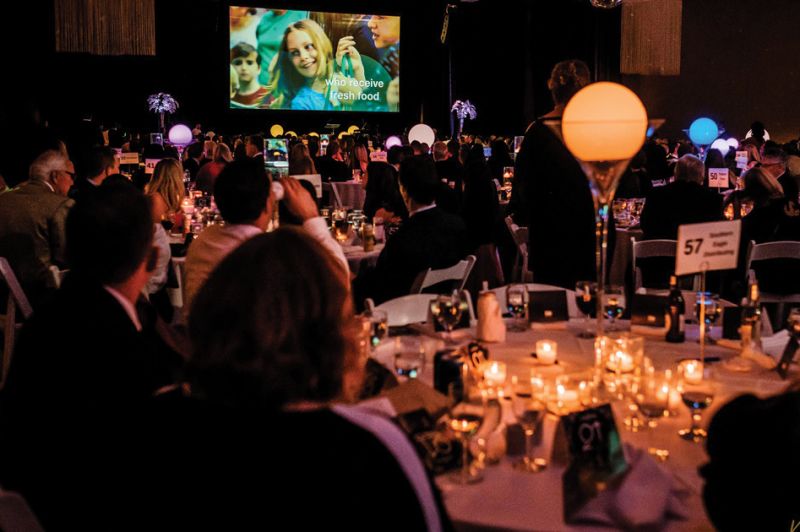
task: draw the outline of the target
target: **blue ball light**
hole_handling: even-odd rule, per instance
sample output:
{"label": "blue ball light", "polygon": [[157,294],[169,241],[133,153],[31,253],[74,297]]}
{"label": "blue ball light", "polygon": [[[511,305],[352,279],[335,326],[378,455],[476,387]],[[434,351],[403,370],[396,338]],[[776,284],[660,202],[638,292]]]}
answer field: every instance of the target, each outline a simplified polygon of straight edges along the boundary
{"label": "blue ball light", "polygon": [[692,123],[689,129],[689,138],[696,146],[706,146],[712,143],[719,135],[719,130],[717,124],[712,120],[708,118],[699,118]]}

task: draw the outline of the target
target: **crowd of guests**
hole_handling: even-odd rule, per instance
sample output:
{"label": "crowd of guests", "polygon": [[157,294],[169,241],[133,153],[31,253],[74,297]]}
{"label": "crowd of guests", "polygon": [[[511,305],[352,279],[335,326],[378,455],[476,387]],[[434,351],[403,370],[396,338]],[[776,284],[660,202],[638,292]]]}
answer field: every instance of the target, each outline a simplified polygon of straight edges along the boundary
{"label": "crowd of guests", "polygon": [[[380,139],[354,135],[330,141],[323,151],[319,137],[289,138],[289,175],[319,174],[324,181],[345,181],[360,173],[367,193],[363,209],[369,219],[400,226],[388,239],[375,265],[352,275],[341,247],[332,237],[318,201],[302,182],[270,175],[265,169],[263,135],[221,137],[196,128],[197,140],[181,154],[169,147],[142,144],[137,137],[109,134],[108,142],[71,146],[43,135],[24,176],[2,169],[10,189],[0,193],[0,255],[8,259],[35,311],[20,333],[0,397],[0,450],[11,459],[0,470],[0,486],[21,493],[46,528],[152,528],[157,515],[162,527],[265,526],[277,516],[291,517],[298,526],[319,527],[339,518],[355,528],[444,530],[451,527],[435,486],[405,435],[388,420],[350,405],[362,393],[368,354],[354,315],[366,297],[378,303],[407,294],[419,272],[450,266],[470,254],[478,257],[473,282],[501,286],[504,277],[497,250],[508,243],[503,213],[529,228],[533,280],[572,289],[578,280],[594,278],[595,220],[586,176],[545,123],[558,117],[569,98],[590,80],[586,65],[573,61],[557,65],[549,82],[555,109],[530,126],[515,162],[508,139],[464,137],[427,145],[416,142],[381,151]],[[700,158],[687,143],[648,142],[623,178],[620,194],[647,198],[640,220],[645,239],[675,239],[680,224],[724,220],[727,206],[742,223],[742,243],[800,239],[797,180],[790,170],[798,149],[763,141],[756,123],[745,170],[713,151]],[[706,499],[714,523],[729,523],[730,483],[721,481],[735,460],[722,442],[737,411],[757,416],[777,405],[797,418],[800,406],[795,391],[770,404],[744,400],[732,403],[712,425]],[[172,247],[167,232],[180,221],[187,186],[212,195],[224,223],[209,226],[187,246],[182,313],[175,317],[167,295]],[[151,173],[138,169],[123,175],[112,146],[160,160]],[[733,186],[727,192],[707,187],[710,164],[731,168]],[[501,208],[497,188],[508,165],[517,168],[511,203]],[[767,290],[792,290],[792,278],[766,269],[758,273]],[[655,266],[650,271],[655,283],[667,274]],[[734,293],[741,288],[731,281],[725,287]]]}

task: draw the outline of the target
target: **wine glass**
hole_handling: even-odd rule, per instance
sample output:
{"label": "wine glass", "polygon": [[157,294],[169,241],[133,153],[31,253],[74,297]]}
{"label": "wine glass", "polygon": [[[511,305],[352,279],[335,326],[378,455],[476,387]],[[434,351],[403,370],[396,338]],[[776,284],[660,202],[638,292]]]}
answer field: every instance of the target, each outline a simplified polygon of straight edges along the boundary
{"label": "wine glass", "polygon": [[461,484],[468,484],[481,481],[483,477],[479,468],[471,466],[469,462],[469,453],[471,437],[476,434],[483,424],[487,404],[485,392],[476,385],[469,382],[469,378],[465,377],[465,382],[460,382],[451,383],[448,388],[448,395],[451,401],[448,425],[460,441],[462,448],[462,466],[459,471],[452,474],[450,478],[453,482]]}
{"label": "wine glass", "polygon": [[388,316],[387,312],[379,309],[373,309],[365,313],[370,322],[370,348],[374,351],[377,347],[388,334]]}
{"label": "wine glass", "polygon": [[691,426],[687,429],[680,430],[679,435],[685,440],[696,442],[703,442],[707,435],[706,431],[699,426],[702,419],[702,412],[712,404],[715,394],[716,386],[712,369],[699,360],[689,360],[681,363],[678,368],[678,377],[677,388],[685,405],[691,410]]}
{"label": "wine glass", "polygon": [[657,420],[667,414],[669,407],[669,398],[671,390],[672,370],[659,371],[655,369],[650,361],[645,359],[642,372],[635,396],[639,412],[644,415],[647,421],[644,425],[650,429],[648,452],[661,462],[669,458],[669,450],[659,448],[653,445],[654,434]]}
{"label": "wine glass", "polygon": [[506,291],[506,302],[507,308],[512,317],[509,330],[516,332],[523,332],[529,329],[529,296],[527,290],[527,286],[523,284],[510,284]]}
{"label": "wine glass", "polygon": [[625,294],[624,287],[618,286],[609,286],[605,291],[603,295],[603,308],[604,314],[610,321],[607,331],[616,331],[620,330],[616,325],[616,320],[620,318],[623,314],[625,309]]}
{"label": "wine glass", "polygon": [[578,281],[576,284],[575,295],[577,305],[581,312],[586,315],[585,322],[585,328],[577,336],[581,338],[593,338],[596,336],[589,327],[591,320],[591,313],[596,310],[597,283],[593,281]]}
{"label": "wine glass", "polygon": [[445,329],[446,333],[445,337],[448,342],[452,342],[452,331],[456,325],[460,322],[462,315],[461,297],[457,291],[453,291],[451,295],[440,295],[436,297],[431,304],[431,312],[433,316],[441,326]]}
{"label": "wine glass", "polygon": [[706,341],[712,344],[716,342],[710,336],[711,329],[718,319],[722,311],[722,307],[720,306],[719,295],[708,292],[697,292],[696,296],[695,313],[695,319],[698,324],[700,323],[701,306],[705,307],[704,319],[706,335]]}
{"label": "wine glass", "polygon": [[513,383],[512,409],[515,417],[525,433],[525,453],[522,460],[514,465],[515,469],[532,473],[543,471],[547,465],[547,460],[532,457],[533,441],[534,435],[546,412],[546,401],[544,380],[538,374],[532,374],[530,380],[521,382],[517,381]]}
{"label": "wine glass", "polygon": [[417,379],[425,368],[425,353],[424,346],[418,337],[395,337],[394,369],[400,379],[407,380]]}

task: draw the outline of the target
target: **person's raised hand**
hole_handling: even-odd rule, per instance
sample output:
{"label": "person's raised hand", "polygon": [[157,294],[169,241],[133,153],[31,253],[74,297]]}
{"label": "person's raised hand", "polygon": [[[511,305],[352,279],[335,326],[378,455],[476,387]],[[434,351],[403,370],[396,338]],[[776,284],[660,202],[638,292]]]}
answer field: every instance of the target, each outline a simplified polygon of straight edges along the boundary
{"label": "person's raised hand", "polygon": [[316,204],[314,200],[306,189],[296,180],[292,178],[285,178],[281,180],[284,190],[283,202],[289,212],[301,219],[304,222],[319,215]]}
{"label": "person's raised hand", "polygon": [[343,58],[346,54],[350,59],[353,70],[353,74],[355,78],[362,81],[365,79],[363,62],[362,62],[360,53],[357,50],[355,46],[355,39],[351,36],[345,36],[340,39],[337,46],[336,56],[336,64],[341,70],[343,62]]}

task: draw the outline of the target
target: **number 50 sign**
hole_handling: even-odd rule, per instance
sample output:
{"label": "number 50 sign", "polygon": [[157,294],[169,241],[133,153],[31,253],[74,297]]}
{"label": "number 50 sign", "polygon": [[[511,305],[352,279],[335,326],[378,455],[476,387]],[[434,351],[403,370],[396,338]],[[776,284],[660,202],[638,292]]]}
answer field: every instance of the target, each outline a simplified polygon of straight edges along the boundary
{"label": "number 50 sign", "polygon": [[676,253],[676,275],[684,275],[705,271],[735,269],[737,265],[741,227],[741,220],[726,222],[716,222],[700,224],[680,225],[678,232],[678,237]]}

